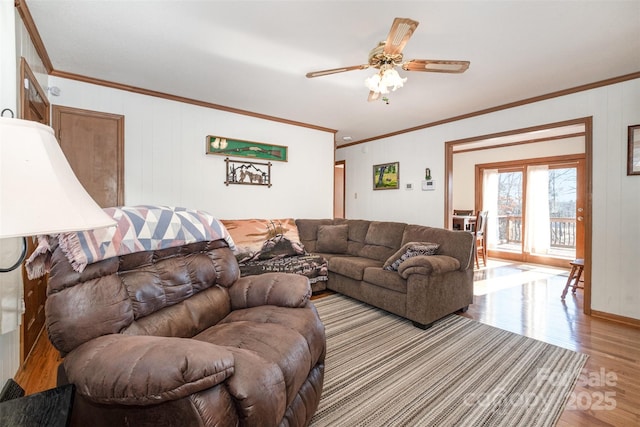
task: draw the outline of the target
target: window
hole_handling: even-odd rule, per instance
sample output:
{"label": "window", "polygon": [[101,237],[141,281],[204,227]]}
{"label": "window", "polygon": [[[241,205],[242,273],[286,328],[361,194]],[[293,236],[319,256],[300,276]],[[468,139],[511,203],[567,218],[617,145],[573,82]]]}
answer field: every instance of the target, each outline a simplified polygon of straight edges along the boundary
{"label": "window", "polygon": [[575,259],[577,246],[581,242],[578,211],[578,171],[580,162],[562,160],[543,162],[539,159],[502,164],[482,165],[480,169],[482,178],[482,209],[490,211],[487,226],[487,246],[495,255],[525,261],[535,261],[534,257],[547,257],[567,259]]}

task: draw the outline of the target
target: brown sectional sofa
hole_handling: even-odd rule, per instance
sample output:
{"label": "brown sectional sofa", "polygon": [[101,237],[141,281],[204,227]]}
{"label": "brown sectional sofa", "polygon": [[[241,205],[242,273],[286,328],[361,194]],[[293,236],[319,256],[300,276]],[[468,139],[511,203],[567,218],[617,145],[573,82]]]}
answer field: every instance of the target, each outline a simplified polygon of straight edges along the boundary
{"label": "brown sectional sofa", "polygon": [[[340,219],[296,219],[300,241],[308,252],[325,257],[328,261],[328,281],[320,283],[313,291],[320,291],[324,287],[409,319],[417,326],[423,328],[429,327],[434,321],[459,310],[465,310],[473,301],[473,237],[471,233],[396,222]],[[398,260],[401,255],[413,248],[412,243],[423,244],[428,242],[438,245],[435,255],[417,255]],[[400,261],[396,272],[383,268],[393,260]]]}

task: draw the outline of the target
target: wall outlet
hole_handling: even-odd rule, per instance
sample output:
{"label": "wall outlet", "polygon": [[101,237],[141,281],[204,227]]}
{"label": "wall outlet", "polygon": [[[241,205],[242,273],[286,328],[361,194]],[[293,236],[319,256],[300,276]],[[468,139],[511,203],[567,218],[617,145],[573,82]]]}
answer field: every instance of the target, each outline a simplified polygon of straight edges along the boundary
{"label": "wall outlet", "polygon": [[406,183],[405,185],[405,189],[408,190],[413,190],[413,183]]}

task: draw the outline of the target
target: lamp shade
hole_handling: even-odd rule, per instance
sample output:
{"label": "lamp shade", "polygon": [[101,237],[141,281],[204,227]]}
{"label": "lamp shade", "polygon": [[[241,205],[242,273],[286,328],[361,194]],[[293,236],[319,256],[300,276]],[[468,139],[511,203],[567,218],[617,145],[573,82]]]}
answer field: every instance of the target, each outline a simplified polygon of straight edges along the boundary
{"label": "lamp shade", "polygon": [[31,121],[0,117],[0,238],[18,237],[95,229],[115,225],[113,219],[104,212],[85,190],[73,172],[55,138],[53,128]]}

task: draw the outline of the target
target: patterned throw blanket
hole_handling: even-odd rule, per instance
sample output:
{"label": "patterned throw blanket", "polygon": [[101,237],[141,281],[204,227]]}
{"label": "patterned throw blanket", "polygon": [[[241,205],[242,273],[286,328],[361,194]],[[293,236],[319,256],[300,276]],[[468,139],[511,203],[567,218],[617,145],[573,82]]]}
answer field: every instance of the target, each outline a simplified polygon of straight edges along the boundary
{"label": "patterned throw blanket", "polygon": [[236,245],[235,255],[240,267],[241,276],[257,275],[269,272],[281,272],[298,274],[306,276],[311,284],[328,281],[328,272],[327,261],[321,256],[308,254],[300,240],[298,229],[293,218],[282,218],[280,219],[254,219],[220,220],[231,235]]}
{"label": "patterned throw blanket", "polygon": [[309,280],[310,284],[312,285],[318,282],[323,282],[328,280],[328,270],[327,261],[321,256],[309,254],[303,255],[296,255],[279,258],[275,258],[264,260],[259,260],[249,261],[239,264],[241,276],[257,275],[269,272],[282,272],[298,274],[306,276]]}
{"label": "patterned throw blanket", "polygon": [[30,279],[42,276],[49,271],[52,248],[55,248],[56,239],[75,271],[82,272],[87,265],[105,259],[136,252],[162,249],[202,241],[225,239],[233,251],[236,245],[223,224],[206,212],[177,207],[155,206],[142,206],[105,208],[104,211],[117,222],[116,226],[88,231],[64,233],[54,236],[38,236],[38,246],[26,263],[27,274]]}

